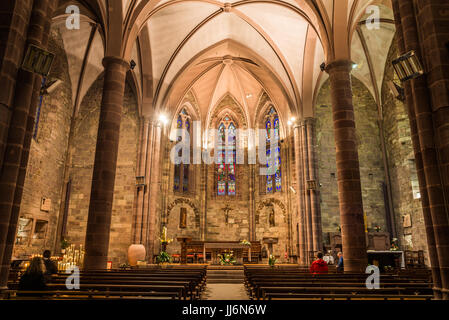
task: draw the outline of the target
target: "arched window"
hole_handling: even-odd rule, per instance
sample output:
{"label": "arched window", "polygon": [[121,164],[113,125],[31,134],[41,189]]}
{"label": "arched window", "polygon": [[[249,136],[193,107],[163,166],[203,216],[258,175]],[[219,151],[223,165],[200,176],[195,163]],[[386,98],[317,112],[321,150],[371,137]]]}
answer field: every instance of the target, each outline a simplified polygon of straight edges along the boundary
{"label": "arched window", "polygon": [[218,196],[236,196],[236,127],[229,116],[226,116],[220,124],[218,128],[218,155],[220,160],[217,166],[217,192]]}
{"label": "arched window", "polygon": [[[182,164],[176,164],[174,170],[174,187],[173,185],[174,192],[179,192],[184,193],[189,191],[189,177],[190,165],[181,163]],[[184,108],[179,115],[177,119],[176,125],[177,129],[185,129],[191,137],[191,120],[188,114]],[[181,136],[177,136],[177,143],[181,141],[184,138]],[[179,150],[178,156],[182,158],[182,150]],[[190,143],[192,143],[192,139],[190,139]]]}
{"label": "arched window", "polygon": [[282,182],[281,159],[281,152],[279,144],[276,148],[275,154],[271,155],[271,147],[270,145],[271,141],[272,129],[274,129],[274,137],[278,142],[280,139],[279,132],[280,128],[280,124],[278,115],[274,107],[271,107],[265,117],[265,127],[267,131],[267,142],[266,146],[267,158],[267,169],[271,161],[271,157],[275,157],[274,163],[277,169],[274,175],[266,175],[265,192],[267,193],[282,192]]}

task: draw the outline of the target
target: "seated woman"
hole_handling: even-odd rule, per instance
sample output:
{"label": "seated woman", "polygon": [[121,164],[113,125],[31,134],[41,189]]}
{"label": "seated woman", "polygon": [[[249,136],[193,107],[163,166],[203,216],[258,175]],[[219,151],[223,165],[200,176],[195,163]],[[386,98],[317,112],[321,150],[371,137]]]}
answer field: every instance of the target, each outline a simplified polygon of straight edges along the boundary
{"label": "seated woman", "polygon": [[[19,283],[19,291],[44,291],[47,289],[45,273],[45,269],[43,260],[39,257],[34,257],[31,262],[24,274],[21,277]],[[20,294],[20,296],[43,296],[43,293],[29,293],[27,294]]]}
{"label": "seated woman", "polygon": [[323,260],[323,254],[320,252],[318,252],[317,256],[317,260],[315,260],[312,264],[310,268],[310,272],[313,274],[327,274],[328,272],[328,266],[326,262],[326,261]]}

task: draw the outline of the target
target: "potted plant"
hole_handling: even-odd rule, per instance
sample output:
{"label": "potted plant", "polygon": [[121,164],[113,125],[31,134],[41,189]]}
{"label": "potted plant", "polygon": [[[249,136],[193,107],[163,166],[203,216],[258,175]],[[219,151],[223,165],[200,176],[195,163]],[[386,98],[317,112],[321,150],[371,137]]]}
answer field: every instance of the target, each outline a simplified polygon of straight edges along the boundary
{"label": "potted plant", "polygon": [[126,270],[130,268],[130,265],[127,263],[123,263],[119,265],[119,268],[123,270]]}
{"label": "potted plant", "polygon": [[276,263],[276,259],[274,255],[270,255],[269,258],[268,262],[270,267],[273,268],[274,268]]}
{"label": "potted plant", "polygon": [[62,254],[64,254],[66,250],[66,247],[67,249],[70,245],[70,243],[67,239],[63,238],[61,241],[61,250]]}
{"label": "potted plant", "polygon": [[166,267],[167,264],[171,262],[172,258],[167,252],[163,251],[162,250],[156,258],[157,263],[162,267]]}

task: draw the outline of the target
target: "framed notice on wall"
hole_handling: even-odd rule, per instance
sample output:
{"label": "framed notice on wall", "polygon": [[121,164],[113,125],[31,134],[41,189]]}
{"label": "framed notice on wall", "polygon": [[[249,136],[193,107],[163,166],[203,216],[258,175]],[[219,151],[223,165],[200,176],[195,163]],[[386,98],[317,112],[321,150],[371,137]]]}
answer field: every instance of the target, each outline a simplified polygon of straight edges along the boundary
{"label": "framed notice on wall", "polygon": [[411,215],[409,213],[408,215],[404,215],[403,218],[403,226],[404,228],[408,228],[412,227]]}

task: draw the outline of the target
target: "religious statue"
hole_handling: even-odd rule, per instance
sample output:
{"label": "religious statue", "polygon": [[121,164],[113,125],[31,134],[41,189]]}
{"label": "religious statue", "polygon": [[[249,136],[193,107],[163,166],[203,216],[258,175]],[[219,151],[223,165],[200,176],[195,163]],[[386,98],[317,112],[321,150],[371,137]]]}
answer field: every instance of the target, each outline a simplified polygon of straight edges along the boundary
{"label": "religious statue", "polygon": [[269,213],[269,221],[270,227],[274,227],[275,225],[275,212],[273,207],[272,207]]}
{"label": "religious statue", "polygon": [[185,208],[181,208],[180,211],[180,222],[179,227],[182,228],[186,228],[187,226],[187,209]]}
{"label": "religious statue", "polygon": [[226,204],[226,208],[225,206],[222,210],[224,211],[225,215],[225,223],[228,224],[229,218],[229,211],[234,210],[228,205],[230,204]]}

